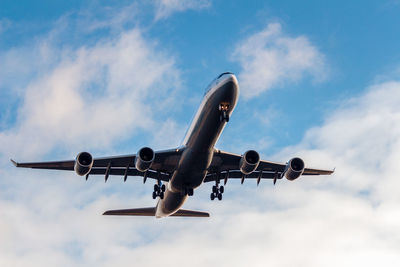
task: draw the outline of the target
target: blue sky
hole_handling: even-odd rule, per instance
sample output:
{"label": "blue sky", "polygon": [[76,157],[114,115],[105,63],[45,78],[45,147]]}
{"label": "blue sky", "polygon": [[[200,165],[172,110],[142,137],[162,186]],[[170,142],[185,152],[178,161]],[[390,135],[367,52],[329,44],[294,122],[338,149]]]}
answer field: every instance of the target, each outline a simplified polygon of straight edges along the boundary
{"label": "blue sky", "polygon": [[[227,70],[240,73],[241,67],[232,55],[237,43],[273,22],[280,23],[285,34],[292,37],[305,36],[310,42],[323,55],[327,72],[325,81],[315,83],[307,77],[302,78],[297,81],[275,86],[255,100],[249,105],[247,101],[241,101],[237,116],[249,116],[253,109],[262,110],[273,109],[284,115],[273,122],[279,125],[280,131],[267,130],[261,133],[267,135],[272,145],[270,149],[275,152],[288,144],[295,144],[301,139],[306,129],[321,122],[325,115],[337,105],[336,101],[358,94],[379,75],[393,70],[399,60],[398,45],[399,28],[394,26],[399,24],[398,12],[400,7],[396,1],[378,2],[349,3],[345,2],[326,3],[319,1],[309,1],[305,4],[294,1],[283,1],[272,3],[261,1],[255,1],[250,4],[220,1],[200,3],[200,10],[189,10],[185,12],[178,12],[168,17],[155,21],[154,16],[155,4],[143,3],[120,2],[112,7],[107,2],[95,1],[50,1],[37,5],[27,1],[26,8],[20,8],[22,4],[11,1],[4,1],[0,13],[2,20],[2,41],[0,45],[3,51],[27,45],[49,34],[61,20],[65,20],[63,36],[57,36],[54,45],[63,48],[75,48],[93,44],[132,27],[141,27],[145,38],[158,44],[156,48],[172,56],[185,84],[183,96],[200,98],[202,91],[211,79],[219,73]],[[125,18],[119,29],[104,28],[88,32],[77,29],[84,20],[110,20],[130,4],[133,16]],[[174,119],[182,123],[189,120],[197,107],[191,103],[187,108],[190,112],[180,112]],[[16,108],[9,99],[2,106],[6,108],[8,113]],[[10,94],[5,86],[2,95]],[[285,122],[281,122],[281,117],[285,118]],[[253,138],[262,138],[261,134]],[[307,101],[307,108],[302,104]],[[241,105],[252,107],[247,109]]]}
{"label": "blue sky", "polygon": [[[0,215],[0,265],[5,266],[86,266],[90,265],[123,266],[134,259],[141,266],[152,266],[158,262],[151,254],[157,250],[160,257],[189,255],[199,250],[204,256],[193,265],[203,266],[211,262],[229,266],[242,266],[250,260],[252,266],[276,265],[283,266],[375,265],[384,262],[390,267],[399,262],[400,233],[396,226],[400,223],[397,170],[400,147],[399,109],[400,93],[400,27],[400,1],[239,1],[196,0],[110,1],[14,1],[2,0],[0,4]],[[229,183],[222,203],[209,202],[208,196],[212,185],[200,188],[184,207],[211,211],[212,217],[209,221],[176,220],[149,220],[145,218],[106,218],[99,216],[106,209],[155,205],[150,197],[152,184],[142,185],[141,179],[130,178],[126,184],[114,176],[105,185],[101,178],[84,181],[72,173],[58,173],[46,171],[16,170],[9,162],[10,157],[23,161],[69,159],[85,149],[97,156],[135,153],[140,147],[149,145],[156,150],[179,145],[209,82],[225,70],[237,74],[241,91],[240,100],[218,144],[218,148],[237,153],[256,148],[264,158],[285,162],[293,156],[302,156],[308,166],[338,168],[334,176],[320,179],[300,179],[293,182],[281,181],[274,187],[266,181],[258,187],[246,181],[244,187],[235,182]],[[293,245],[292,257],[283,256]]]}

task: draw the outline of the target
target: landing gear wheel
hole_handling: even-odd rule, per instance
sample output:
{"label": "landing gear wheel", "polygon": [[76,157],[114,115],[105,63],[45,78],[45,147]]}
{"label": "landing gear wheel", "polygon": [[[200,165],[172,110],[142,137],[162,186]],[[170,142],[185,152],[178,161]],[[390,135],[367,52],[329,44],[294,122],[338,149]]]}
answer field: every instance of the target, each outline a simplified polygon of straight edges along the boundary
{"label": "landing gear wheel", "polygon": [[188,194],[189,196],[193,196],[194,191],[193,188],[188,188]]}
{"label": "landing gear wheel", "polygon": [[216,194],[218,191],[218,190],[217,186],[213,186],[212,188],[212,192]]}
{"label": "landing gear wheel", "polygon": [[157,192],[161,189],[160,188],[156,183],[154,186],[154,191]]}
{"label": "landing gear wheel", "polygon": [[221,115],[220,116],[220,121],[224,121],[229,122],[229,115],[226,111],[222,111]]}
{"label": "landing gear wheel", "polygon": [[213,193],[211,193],[210,198],[212,201],[215,199],[215,194]]}
{"label": "landing gear wheel", "polygon": [[166,191],[166,186],[163,184],[161,187],[161,191],[164,192]]}
{"label": "landing gear wheel", "polygon": [[226,115],[224,118],[226,122],[229,122],[229,115]]}
{"label": "landing gear wheel", "polygon": [[153,192],[152,197],[154,200],[157,196],[156,192],[154,190]]}
{"label": "landing gear wheel", "polygon": [[224,186],[220,186],[219,192],[222,194],[224,193]]}
{"label": "landing gear wheel", "polygon": [[217,197],[218,197],[218,200],[222,200],[222,194],[220,192]]}
{"label": "landing gear wheel", "polygon": [[159,196],[161,200],[162,199],[164,198],[164,192],[160,192]]}

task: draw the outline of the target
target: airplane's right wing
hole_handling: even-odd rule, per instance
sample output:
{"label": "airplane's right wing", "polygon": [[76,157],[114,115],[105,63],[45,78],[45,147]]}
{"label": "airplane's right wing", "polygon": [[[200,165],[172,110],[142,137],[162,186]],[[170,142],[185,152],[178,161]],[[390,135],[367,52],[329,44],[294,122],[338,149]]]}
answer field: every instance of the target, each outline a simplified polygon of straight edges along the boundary
{"label": "airplane's right wing", "polygon": [[[218,181],[217,180],[238,179],[242,179],[242,181],[247,178],[254,179],[258,179],[258,183],[262,179],[275,179],[273,180],[282,179],[287,166],[287,164],[268,161],[260,160],[258,166],[254,171],[249,174],[245,175],[241,172],[239,168],[242,155],[235,154],[217,150],[214,154],[212,162],[207,175],[204,182]],[[328,175],[332,174],[335,170],[325,170],[319,169],[305,168],[301,175]]]}

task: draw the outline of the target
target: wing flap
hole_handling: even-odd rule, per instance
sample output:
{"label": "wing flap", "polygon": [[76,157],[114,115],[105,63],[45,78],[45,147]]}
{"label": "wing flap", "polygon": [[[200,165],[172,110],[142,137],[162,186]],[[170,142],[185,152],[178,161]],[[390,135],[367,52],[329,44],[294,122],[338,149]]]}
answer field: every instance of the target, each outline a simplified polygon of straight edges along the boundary
{"label": "wing flap", "polygon": [[[151,170],[146,171],[146,177],[155,179],[159,179],[162,181],[168,182],[171,176],[167,173],[159,172]],[[127,168],[110,168],[109,175],[111,175],[124,176],[126,169]],[[90,171],[89,175],[105,175],[105,174],[107,170],[106,168],[94,168]],[[141,172],[136,169],[133,168],[128,170],[127,175],[128,176],[144,176],[145,173]]]}
{"label": "wing flap", "polygon": [[[270,172],[266,172],[256,171],[245,176],[246,179],[258,179],[261,173],[261,179],[274,179],[275,177],[275,173]],[[225,179],[227,174],[228,176],[229,174],[228,179],[240,179],[244,176],[240,170],[232,170],[228,172],[224,172],[219,174],[219,178],[221,180]],[[218,178],[218,174],[216,173],[208,173],[204,181],[205,182],[209,182],[216,181]],[[279,179],[281,179],[280,174],[278,178]]]}

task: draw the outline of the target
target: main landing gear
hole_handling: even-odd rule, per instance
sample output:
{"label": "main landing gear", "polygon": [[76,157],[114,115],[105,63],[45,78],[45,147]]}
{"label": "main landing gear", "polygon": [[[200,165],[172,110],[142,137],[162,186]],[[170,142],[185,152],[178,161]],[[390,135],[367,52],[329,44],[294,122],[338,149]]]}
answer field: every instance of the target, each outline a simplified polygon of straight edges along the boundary
{"label": "main landing gear", "polygon": [[217,182],[212,188],[212,192],[210,196],[210,199],[213,200],[216,198],[218,198],[218,200],[222,200],[222,195],[224,192],[224,186],[219,186]]}
{"label": "main landing gear", "polygon": [[166,186],[160,182],[157,182],[159,183],[154,185],[154,190],[152,194],[153,199],[154,199],[158,196],[159,196],[161,200],[162,199],[164,198],[164,193],[166,189]]}
{"label": "main landing gear", "polygon": [[221,103],[219,107],[220,113],[220,119],[221,123],[223,121],[229,122],[229,113],[228,115],[229,108],[229,104],[225,103]]}

